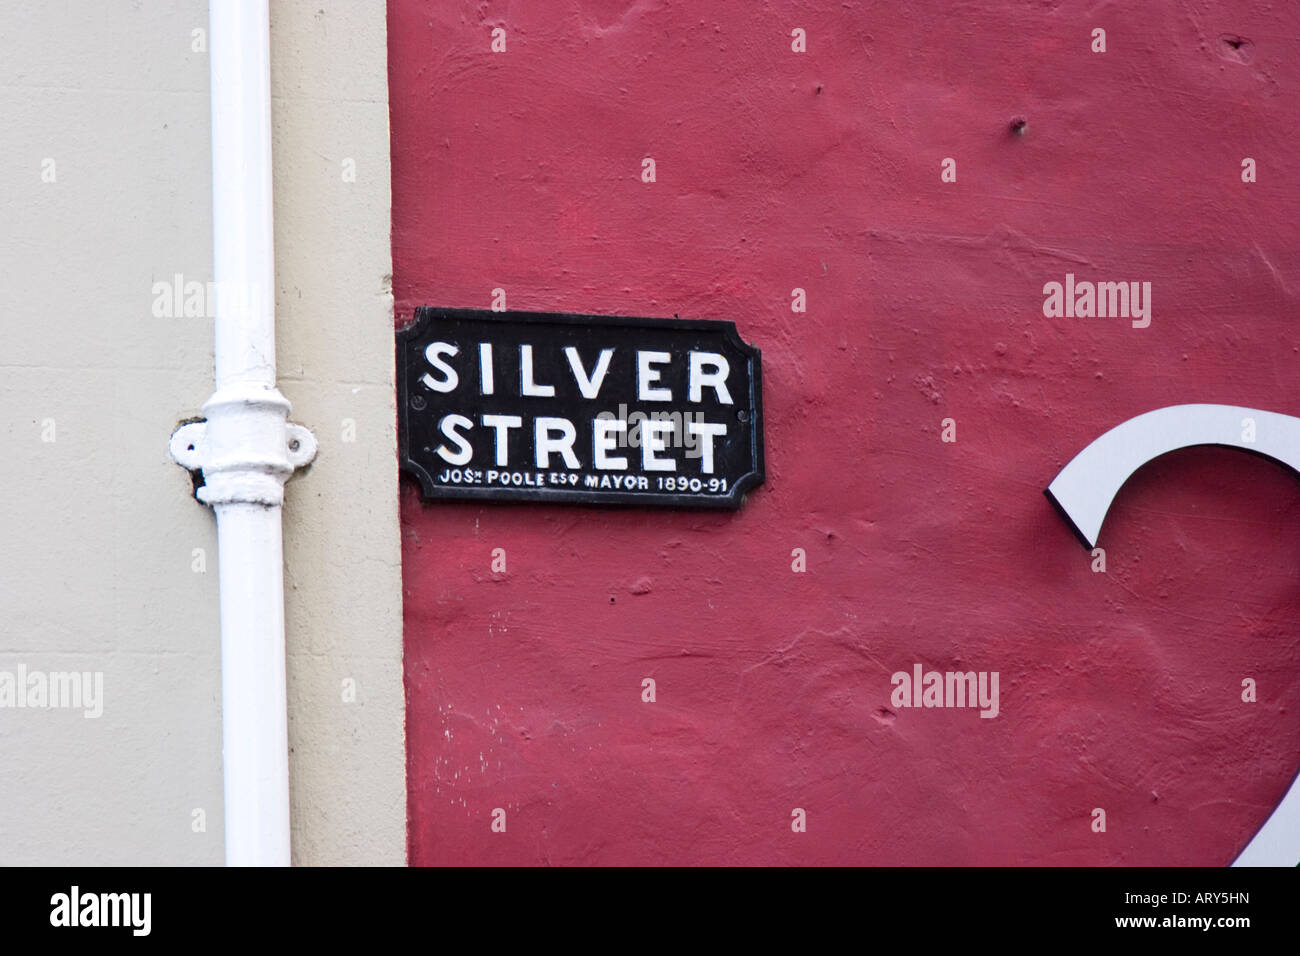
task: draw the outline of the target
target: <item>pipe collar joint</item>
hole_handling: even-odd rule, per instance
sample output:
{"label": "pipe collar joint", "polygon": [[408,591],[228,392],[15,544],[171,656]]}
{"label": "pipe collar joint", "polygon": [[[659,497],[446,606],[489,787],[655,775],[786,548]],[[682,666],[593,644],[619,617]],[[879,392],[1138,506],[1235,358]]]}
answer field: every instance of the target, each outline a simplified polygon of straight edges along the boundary
{"label": "pipe collar joint", "polygon": [[205,483],[196,491],[198,499],[211,506],[242,502],[277,508],[283,504],[283,485],[296,469],[308,465],[317,453],[317,441],[308,428],[287,421],[291,403],[275,388],[251,383],[239,383],[219,388],[202,407],[207,420],[181,425],[172,435],[170,445],[171,458],[188,470],[201,472]]}

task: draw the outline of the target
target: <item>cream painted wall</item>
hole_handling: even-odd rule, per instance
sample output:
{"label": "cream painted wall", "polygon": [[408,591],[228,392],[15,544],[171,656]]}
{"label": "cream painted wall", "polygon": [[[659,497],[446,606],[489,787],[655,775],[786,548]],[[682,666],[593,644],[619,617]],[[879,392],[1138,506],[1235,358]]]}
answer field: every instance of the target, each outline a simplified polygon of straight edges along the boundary
{"label": "cream painted wall", "polygon": [[292,419],[311,427],[320,445],[316,461],[287,485],[285,519],[286,591],[293,858],[296,863],[405,863],[406,819],[402,623],[391,266],[386,24],[385,3],[271,3],[279,387],[293,405]]}
{"label": "cream painted wall", "polygon": [[[85,718],[82,709],[0,707],[0,864],[217,864],[222,861],[220,695],[215,528],[211,512],[192,499],[189,477],[167,457],[167,439],[179,419],[195,414],[212,390],[210,315],[169,315],[155,283],[211,281],[208,61],[203,48],[207,4],[114,1],[15,5],[0,32],[0,110],[6,132],[0,157],[0,399],[0,705],[5,673],[73,671],[102,675],[102,716]],[[282,390],[321,443],[316,463],[288,485],[285,526],[294,861],[300,863],[402,863],[406,855],[397,475],[394,458],[384,4],[272,3],[279,346]],[[343,159],[356,159],[356,182],[343,180]],[[343,699],[347,679],[355,681],[356,701]]]}

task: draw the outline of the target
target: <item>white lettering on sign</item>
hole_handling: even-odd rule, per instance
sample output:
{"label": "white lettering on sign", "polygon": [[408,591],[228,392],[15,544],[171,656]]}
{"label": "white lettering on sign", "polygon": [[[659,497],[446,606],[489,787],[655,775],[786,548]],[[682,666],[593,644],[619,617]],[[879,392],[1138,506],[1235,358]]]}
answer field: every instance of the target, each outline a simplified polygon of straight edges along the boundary
{"label": "white lettering on sign", "polygon": [[[574,423],[567,418],[542,416],[534,420],[535,467],[550,468],[551,455],[561,454],[566,468],[579,469],[582,465],[574,450],[577,436]],[[642,468],[647,471],[676,471],[676,459],[660,457],[669,449],[668,439],[678,428],[674,420],[647,419],[639,423]],[[593,421],[592,464],[597,470],[626,470],[629,466],[627,457],[610,455],[621,446],[617,435],[627,433],[628,423],[621,419],[596,417]],[[463,466],[473,458],[473,447],[466,433],[475,428],[474,422],[465,416],[452,413],[439,419],[438,429],[447,441],[434,449],[434,453],[451,465]],[[711,474],[715,471],[714,440],[727,434],[727,425],[720,423],[690,421],[685,424],[686,433],[694,439],[699,454],[687,457],[700,457],[702,474]],[[509,467],[509,434],[512,429],[524,427],[522,417],[512,415],[485,414],[479,419],[482,426],[493,430],[494,463],[501,468]]]}
{"label": "white lettering on sign", "polygon": [[[688,402],[703,403],[703,389],[711,388],[720,404],[735,404],[727,386],[730,370],[728,360],[718,353],[692,350],[688,355]],[[659,385],[664,367],[672,362],[672,354],[667,352],[637,350],[636,357],[638,399],[645,401],[668,402],[676,399],[671,389]],[[587,371],[577,348],[570,346],[563,349],[574,381],[582,398],[597,399],[616,350],[610,347],[602,350],[591,372]],[[420,380],[429,389],[442,393],[454,391],[460,384],[459,372],[443,358],[457,356],[461,351],[455,344],[438,341],[425,347],[425,358],[439,377],[426,373]],[[535,381],[533,345],[520,345],[520,395],[531,397],[556,397],[556,386]],[[479,368],[480,394],[495,395],[492,343],[479,343]]]}
{"label": "white lettering on sign", "polygon": [[[572,422],[567,419],[555,417],[538,417],[535,422],[535,434],[536,468],[550,468],[550,455],[558,451],[563,457],[566,467],[573,469],[579,468],[580,464],[572,449],[576,438],[576,431]],[[559,432],[559,438],[552,437],[552,432]]]}
{"label": "white lettering on sign", "polygon": [[[714,389],[718,401],[722,404],[734,404],[725,383],[729,373],[729,365],[725,357],[716,353],[691,351],[689,355],[688,391],[690,402],[699,403],[702,399],[702,389],[706,386]],[[713,370],[706,374],[703,370],[706,364]]]}
{"label": "white lettering on sign", "polygon": [[596,418],[593,423],[593,464],[596,469],[603,470],[628,469],[628,459],[623,456],[610,457],[607,453],[617,449],[618,443],[613,433],[618,432],[627,433],[627,422],[616,419]]}
{"label": "white lettering on sign", "polygon": [[645,471],[676,471],[676,462],[672,459],[663,459],[656,456],[657,452],[667,451],[667,443],[664,435],[674,429],[674,425],[671,421],[651,420],[641,423],[642,434],[641,438],[642,466]]}
{"label": "white lettering on sign", "polygon": [[543,397],[554,397],[556,388],[552,385],[538,385],[534,381],[532,345],[522,345],[520,349],[521,371],[521,394],[526,396]]}
{"label": "white lettering on sign", "polygon": [[446,445],[441,445],[436,449],[436,453],[450,464],[459,465],[467,464],[472,459],[472,448],[466,438],[457,431],[457,429],[465,430],[473,427],[473,423],[466,417],[458,414],[450,414],[443,417],[439,423],[439,428],[443,435],[455,444],[458,450],[454,452],[447,449]]}
{"label": "white lettering on sign", "polygon": [[494,381],[492,361],[492,347],[490,343],[480,343],[480,391],[485,396],[494,394]]}
{"label": "white lettering on sign", "polygon": [[[699,458],[701,475],[715,473],[715,442],[728,436],[727,423],[691,419],[691,413],[633,413],[616,418],[603,411],[591,419],[591,467],[601,472],[630,470],[629,457],[614,452],[629,447],[641,447],[640,469],[650,472],[677,472],[677,459],[668,454],[670,448],[687,445],[689,458]],[[532,433],[532,465],[539,469],[584,467],[577,450],[578,431],[572,418],[539,415],[529,426],[521,415],[483,413],[477,422],[462,414],[444,414],[438,421],[438,431],[444,440],[432,452],[449,465],[461,468],[474,459],[474,433],[477,427],[491,433],[494,465],[503,470],[511,466],[510,444],[512,432],[523,428]],[[717,352],[692,350],[686,354],[686,401],[701,405],[707,388],[720,405],[735,404],[727,384],[731,370],[727,358]],[[635,350],[636,394],[641,401],[670,403],[679,397],[663,380],[674,359],[673,353],[655,350]],[[603,347],[590,366],[574,345],[562,349],[574,389],[583,399],[596,401],[608,376],[617,350]],[[472,378],[473,370],[459,369],[451,360],[461,355],[461,348],[452,342],[432,341],[423,350],[429,369],[419,380],[429,390],[446,395],[460,388],[462,371]],[[556,398],[558,385],[539,381],[533,345],[522,343],[519,347],[519,398]],[[477,353],[479,393],[484,396],[496,396],[493,343],[479,342],[477,350],[468,349],[468,357]]]}
{"label": "white lettering on sign", "polygon": [[575,347],[567,347],[564,351],[574,375],[575,380],[583,397],[589,399],[596,399],[605,376],[608,371],[614,351],[611,347],[603,350],[593,373],[589,377],[582,366],[581,359]]}
{"label": "white lettering on sign", "polygon": [[665,364],[671,361],[671,354],[667,352],[653,351],[637,351],[638,398],[643,401],[659,401],[666,402],[672,400],[671,389],[654,387],[654,383],[659,382],[660,372],[653,366]]}
{"label": "white lettering on sign", "polygon": [[435,379],[427,372],[421,379],[422,384],[435,392],[446,393],[453,391],[459,383],[459,378],[455,369],[443,362],[441,356],[455,356],[460,351],[457,346],[443,342],[434,342],[429,344],[425,350],[425,356],[430,365],[444,376],[440,379]]}
{"label": "white lettering on sign", "polygon": [[702,473],[711,475],[714,471],[714,439],[726,434],[726,425],[718,423],[696,422],[692,421],[686,424],[687,433],[699,439],[698,445],[700,449]]}
{"label": "white lettering on sign", "polygon": [[495,448],[495,463],[500,467],[508,466],[508,432],[510,428],[522,427],[522,420],[519,416],[507,415],[485,414],[481,417],[482,425],[496,429]]}

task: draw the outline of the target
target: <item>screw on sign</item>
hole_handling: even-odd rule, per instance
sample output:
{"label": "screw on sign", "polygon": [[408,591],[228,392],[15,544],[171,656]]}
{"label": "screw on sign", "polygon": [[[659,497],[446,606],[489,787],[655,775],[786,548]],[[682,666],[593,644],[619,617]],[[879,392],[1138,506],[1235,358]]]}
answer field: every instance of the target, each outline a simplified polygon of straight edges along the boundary
{"label": "screw on sign", "polygon": [[[1095,547],[1104,518],[1120,488],[1140,467],[1162,455],[1186,447],[1213,445],[1238,448],[1275,460],[1300,474],[1300,418],[1245,407],[1205,404],[1186,404],[1157,409],[1129,420],[1103,434],[1084,449],[1056,477],[1044,492],[1088,548]],[[1271,815],[1234,862],[1233,866],[1295,866],[1300,859],[1300,778],[1295,780]]]}

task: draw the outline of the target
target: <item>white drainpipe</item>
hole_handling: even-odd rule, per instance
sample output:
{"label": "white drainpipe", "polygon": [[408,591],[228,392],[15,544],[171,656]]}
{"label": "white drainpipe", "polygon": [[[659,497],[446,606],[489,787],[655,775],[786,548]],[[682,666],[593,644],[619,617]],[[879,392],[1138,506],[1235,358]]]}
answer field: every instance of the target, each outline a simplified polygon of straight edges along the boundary
{"label": "white drainpipe", "polygon": [[189,470],[201,470],[205,481],[197,496],[215,510],[218,528],[226,862],[230,865],[289,865],[290,841],[281,511],[285,480],[314,457],[317,443],[307,428],[287,423],[290,405],[276,387],[268,0],[213,0],[210,6],[211,125],[215,315],[215,391],[202,408],[207,421],[184,425],[171,436],[171,456]]}

